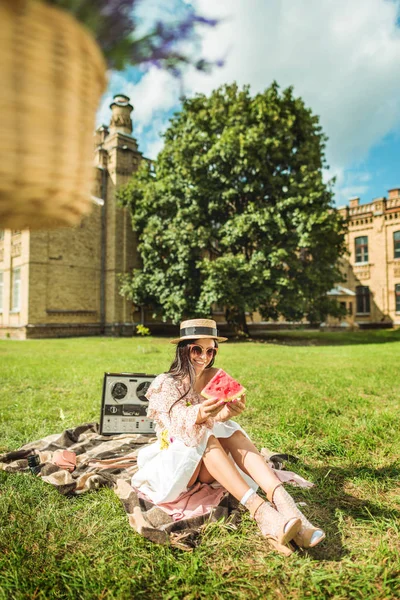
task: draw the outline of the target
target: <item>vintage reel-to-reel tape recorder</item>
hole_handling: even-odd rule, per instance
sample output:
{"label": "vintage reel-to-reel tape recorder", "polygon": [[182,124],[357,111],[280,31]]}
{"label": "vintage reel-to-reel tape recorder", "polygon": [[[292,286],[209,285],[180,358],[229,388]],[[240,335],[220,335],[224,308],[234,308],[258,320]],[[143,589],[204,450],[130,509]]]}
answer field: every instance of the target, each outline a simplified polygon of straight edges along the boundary
{"label": "vintage reel-to-reel tape recorder", "polygon": [[147,417],[148,400],[145,395],[151,383],[156,376],[142,373],[105,373],[104,376],[102,402],[100,425],[100,433],[103,435],[115,435],[125,433],[154,433],[154,425],[152,420]]}

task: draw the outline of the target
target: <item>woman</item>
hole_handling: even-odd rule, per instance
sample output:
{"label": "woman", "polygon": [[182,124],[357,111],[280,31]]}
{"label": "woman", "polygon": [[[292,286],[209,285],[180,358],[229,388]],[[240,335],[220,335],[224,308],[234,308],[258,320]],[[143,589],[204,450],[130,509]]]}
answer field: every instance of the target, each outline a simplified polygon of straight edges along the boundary
{"label": "woman", "polygon": [[[215,321],[207,319],[193,319],[182,322],[180,328],[180,338],[171,341],[177,345],[175,358],[168,372],[157,376],[146,393],[149,400],[148,416],[155,421],[158,442],[139,451],[138,462],[139,469],[132,479],[132,486],[143,493],[155,504],[172,502],[197,482],[208,483],[218,482],[249,510],[263,534],[275,549],[287,555],[291,553],[288,543],[293,540],[300,546],[306,548],[313,547],[325,538],[324,532],[310,523],[299,510],[295,503],[273,471],[266,463],[243,429],[232,418],[242,413],[246,406],[245,394],[236,401],[227,404],[215,399],[204,399],[200,393],[217,371],[213,366],[218,349],[218,342],[223,342],[227,339],[218,335]],[[265,492],[270,503],[264,501],[257,493],[258,486]]]}

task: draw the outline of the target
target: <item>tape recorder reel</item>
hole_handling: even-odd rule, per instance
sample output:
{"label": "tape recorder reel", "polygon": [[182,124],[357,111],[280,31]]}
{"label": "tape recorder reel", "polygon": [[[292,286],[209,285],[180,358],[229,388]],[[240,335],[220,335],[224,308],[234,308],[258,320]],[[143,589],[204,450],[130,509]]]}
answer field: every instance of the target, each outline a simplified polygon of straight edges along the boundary
{"label": "tape recorder reel", "polygon": [[147,417],[148,400],[145,395],[152,382],[156,376],[140,373],[105,373],[104,376],[102,402],[100,424],[100,433],[103,435],[114,435],[126,433],[154,433],[154,424],[152,420]]}

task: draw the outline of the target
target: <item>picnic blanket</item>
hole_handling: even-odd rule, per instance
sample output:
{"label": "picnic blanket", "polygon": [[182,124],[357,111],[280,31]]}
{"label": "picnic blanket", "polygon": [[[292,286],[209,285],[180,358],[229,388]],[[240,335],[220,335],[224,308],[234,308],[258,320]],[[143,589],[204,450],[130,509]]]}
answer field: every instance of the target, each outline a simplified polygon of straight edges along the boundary
{"label": "picnic blanket", "polygon": [[[125,508],[130,524],[134,530],[153,542],[172,545],[189,551],[199,543],[202,529],[206,524],[225,518],[230,527],[235,528],[243,509],[236,499],[223,488],[198,483],[178,498],[177,502],[156,506],[135,491],[130,484],[132,475],[137,471],[137,453],[143,445],[153,443],[157,437],[140,434],[123,434],[112,436],[100,436],[98,423],[87,423],[24,445],[19,449],[0,456],[0,469],[10,473],[17,472],[33,473],[44,481],[55,486],[62,495],[77,495],[104,487],[113,488]],[[305,488],[314,485],[294,473],[280,470],[282,463],[270,462],[280,479]],[[262,448],[262,453],[267,461],[274,458],[273,452]],[[32,468],[35,461],[38,465]]]}

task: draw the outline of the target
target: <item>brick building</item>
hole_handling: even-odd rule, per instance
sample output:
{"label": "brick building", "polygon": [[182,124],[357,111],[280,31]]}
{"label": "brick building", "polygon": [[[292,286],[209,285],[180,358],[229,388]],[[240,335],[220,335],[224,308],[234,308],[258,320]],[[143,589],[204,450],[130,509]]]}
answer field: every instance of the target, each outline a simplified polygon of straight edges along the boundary
{"label": "brick building", "polygon": [[[131,107],[128,97],[121,94],[115,96],[111,106],[112,114],[109,127],[102,126],[95,132],[95,188],[92,195],[105,201],[94,205],[91,215],[83,219],[80,227],[43,231],[20,231],[0,230],[0,337],[20,338],[92,335],[130,335],[141,316],[132,312],[132,303],[119,295],[119,273],[130,273],[137,264],[136,242],[128,211],[117,206],[115,195],[117,187],[127,182],[143,158],[132,134]],[[358,198],[352,199],[349,206],[338,209],[348,222],[347,242],[348,254],[342,261],[343,280],[330,293],[347,308],[347,317],[339,321],[329,318],[326,325],[368,326],[400,326],[400,189],[391,189],[387,198],[379,198],[360,206]],[[263,323],[259,314],[254,314],[248,325],[258,327],[275,327],[279,324]],[[218,311],[214,315],[220,325],[224,325],[224,312]],[[154,333],[160,325],[152,322],[151,326]],[[280,327],[291,325],[279,322]]]}
{"label": "brick building", "polygon": [[[348,206],[338,209],[349,225],[346,237],[348,254],[342,261],[342,272],[345,280],[330,292],[346,307],[348,313],[344,323],[361,327],[382,326],[400,326],[400,188],[389,190],[388,197],[377,198],[370,203],[360,205],[359,198],[352,199]],[[330,319],[328,324],[335,324],[335,319]]]}
{"label": "brick building", "polygon": [[115,197],[116,187],[127,182],[143,157],[132,134],[131,107],[128,96],[116,95],[111,105],[112,115],[109,127],[102,126],[95,133],[95,163],[96,174],[94,196],[105,200],[104,204],[96,203],[89,217],[84,218],[80,226],[46,231],[20,231],[0,230],[0,337],[20,338],[132,333],[132,304],[119,295],[118,274],[130,272],[136,265],[136,245],[128,211],[117,206]]}

